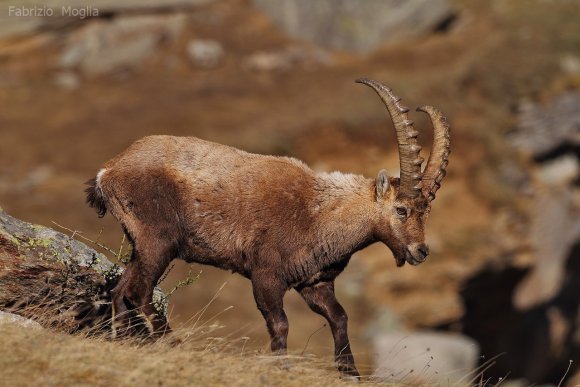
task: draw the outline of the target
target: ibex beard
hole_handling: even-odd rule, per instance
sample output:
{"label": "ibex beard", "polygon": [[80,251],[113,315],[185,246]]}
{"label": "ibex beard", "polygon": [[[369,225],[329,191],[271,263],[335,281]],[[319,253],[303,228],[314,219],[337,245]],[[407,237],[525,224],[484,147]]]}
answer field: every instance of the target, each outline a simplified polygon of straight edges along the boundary
{"label": "ibex beard", "polygon": [[430,105],[418,108],[430,116],[434,129],[434,141],[429,160],[423,170],[417,133],[408,117],[408,111],[386,86],[369,79],[356,80],[373,88],[387,107],[396,131],[401,169],[400,178],[389,177],[382,169],[374,179],[352,174],[314,172],[298,159],[254,154],[191,137],[153,136],[143,138],[104,165],[95,178],[88,182],[87,201],[102,216],[108,210],[121,224],[133,248],[132,257],[112,294],[114,335],[124,335],[131,327],[132,315],[142,317],[150,335],[169,330],[165,319],[157,314],[152,304],[153,289],[171,261],[177,259],[210,265],[238,273],[251,280],[255,301],[265,320],[274,353],[284,353],[287,347],[288,321],[283,308],[283,297],[288,290],[295,288],[314,312],[323,316],[329,323],[335,343],[335,356],[340,372],[358,377],[347,333],[347,314],[335,297],[334,280],[346,267],[353,253],[375,242],[384,242],[391,250],[399,267],[407,263],[417,265],[425,260],[429,251],[424,239],[424,231],[431,204],[445,174],[450,149],[448,124],[442,114]]}

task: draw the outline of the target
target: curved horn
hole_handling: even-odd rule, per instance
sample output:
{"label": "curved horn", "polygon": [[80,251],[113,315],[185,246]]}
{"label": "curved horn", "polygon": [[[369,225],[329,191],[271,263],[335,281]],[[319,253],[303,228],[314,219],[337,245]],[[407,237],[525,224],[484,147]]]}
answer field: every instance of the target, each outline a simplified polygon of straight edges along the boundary
{"label": "curved horn", "polygon": [[435,194],[440,187],[442,179],[446,176],[446,168],[448,164],[448,159],[450,152],[450,128],[446,118],[439,110],[431,106],[424,106],[417,108],[417,110],[428,114],[432,122],[434,129],[434,135],[433,146],[426,166],[424,170],[422,178],[423,186],[423,194],[430,202],[435,198]]}
{"label": "curved horn", "polygon": [[390,115],[395,127],[399,151],[400,169],[400,182],[399,195],[415,198],[421,193],[421,165],[424,160],[419,155],[421,148],[417,142],[418,133],[413,126],[413,121],[409,120],[407,113],[410,110],[399,103],[401,99],[393,94],[391,89],[384,85],[376,81],[369,79],[363,78],[355,81],[364,84],[374,89],[388,109]]}

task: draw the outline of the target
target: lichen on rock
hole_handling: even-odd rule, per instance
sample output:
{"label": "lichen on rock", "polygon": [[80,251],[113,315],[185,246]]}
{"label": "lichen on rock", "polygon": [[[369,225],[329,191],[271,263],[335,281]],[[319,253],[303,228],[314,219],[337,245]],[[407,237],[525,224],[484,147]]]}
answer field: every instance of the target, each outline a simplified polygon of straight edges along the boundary
{"label": "lichen on rock", "polygon": [[[111,316],[110,292],[117,283],[123,271],[122,267],[108,260],[106,256],[71,237],[47,227],[31,224],[12,217],[0,209],[0,309],[38,321],[42,325],[68,332],[83,330],[105,332],[109,329]],[[162,301],[166,298],[158,291],[156,306],[161,314],[165,315],[166,305]]]}

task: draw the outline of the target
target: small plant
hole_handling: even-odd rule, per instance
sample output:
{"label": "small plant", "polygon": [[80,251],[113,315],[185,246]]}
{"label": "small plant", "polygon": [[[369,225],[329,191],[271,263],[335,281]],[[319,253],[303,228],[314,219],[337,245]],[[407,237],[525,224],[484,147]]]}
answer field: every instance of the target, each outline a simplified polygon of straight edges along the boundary
{"label": "small plant", "polygon": [[130,244],[128,250],[124,253],[123,254],[124,243],[126,239],[126,234],[123,234],[119,250],[117,254],[116,255],[117,260],[125,265],[126,265],[131,261],[132,257],[132,247]]}
{"label": "small plant", "polygon": [[116,264],[113,264],[109,269],[102,273],[108,286],[112,288],[113,286],[117,284],[121,276],[123,271],[122,267]]}
{"label": "small plant", "polygon": [[188,271],[188,276],[183,280],[179,280],[172,290],[167,294],[167,297],[169,297],[177,290],[182,287],[184,287],[192,284],[197,281],[200,277],[203,271],[198,271],[200,272],[195,275],[193,275],[191,270]]}
{"label": "small plant", "polygon": [[[159,292],[154,294],[153,301],[153,306],[160,312],[166,315],[168,302],[173,294],[179,289],[183,287],[191,285],[199,279],[203,271],[199,271],[197,274],[193,274],[191,269],[190,269],[186,278],[178,281],[174,287],[166,294]],[[167,276],[174,266],[171,266],[164,276],[159,280],[158,284],[164,280]]]}

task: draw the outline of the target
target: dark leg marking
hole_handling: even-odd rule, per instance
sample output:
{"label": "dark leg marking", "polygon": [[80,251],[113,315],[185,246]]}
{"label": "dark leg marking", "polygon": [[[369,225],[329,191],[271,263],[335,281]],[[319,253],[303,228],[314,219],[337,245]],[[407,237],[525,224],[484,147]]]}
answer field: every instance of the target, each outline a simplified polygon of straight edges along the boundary
{"label": "dark leg marking", "polygon": [[312,310],[326,319],[330,326],[333,335],[335,346],[335,359],[338,365],[339,371],[344,374],[358,377],[360,375],[356,367],[349,340],[347,330],[347,322],[348,318],[344,309],[337,300],[335,295],[333,282],[322,282],[317,284],[297,289],[310,308]]}
{"label": "dark leg marking", "polygon": [[287,317],[283,309],[283,299],[286,289],[281,283],[273,282],[274,275],[254,272],[252,277],[253,293],[258,308],[264,317],[271,339],[271,350],[278,354],[285,354],[287,349],[287,339],[289,326]]}

